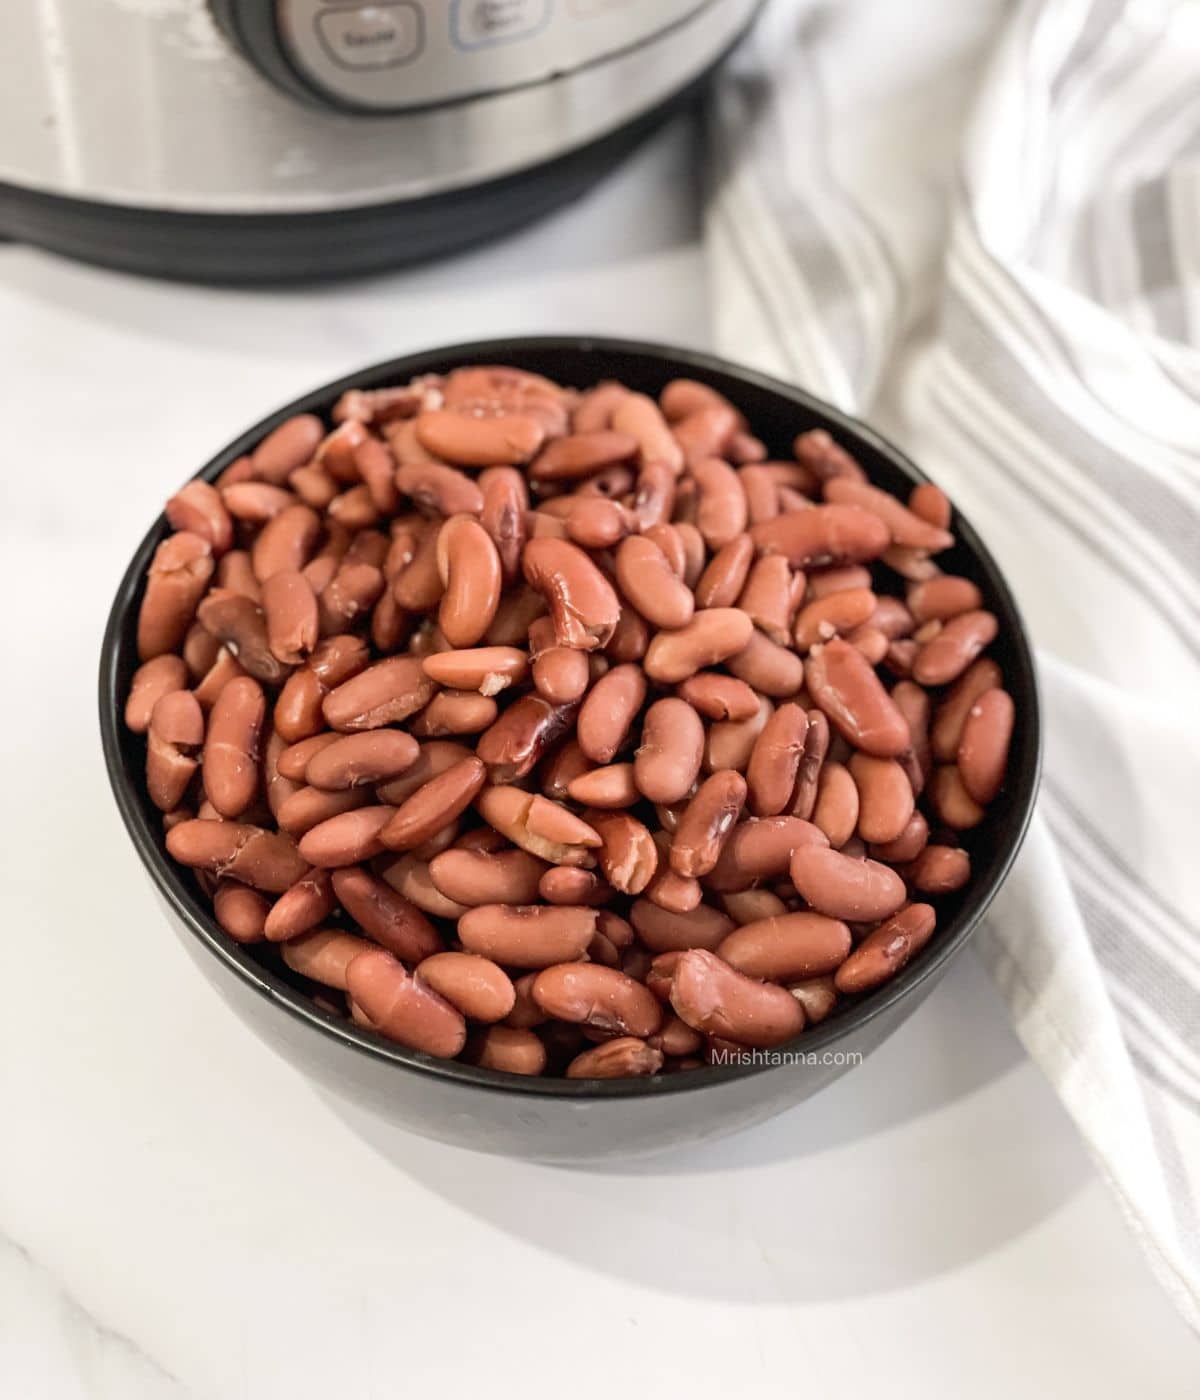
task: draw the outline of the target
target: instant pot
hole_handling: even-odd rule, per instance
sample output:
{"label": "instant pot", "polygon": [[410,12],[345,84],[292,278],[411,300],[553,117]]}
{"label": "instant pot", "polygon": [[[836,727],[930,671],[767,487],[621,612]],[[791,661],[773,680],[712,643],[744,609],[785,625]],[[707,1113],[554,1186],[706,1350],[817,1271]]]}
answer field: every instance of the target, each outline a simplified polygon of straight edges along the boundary
{"label": "instant pot", "polygon": [[322,276],[359,272],[444,252],[509,229],[582,191],[670,110],[693,93],[747,27],[763,0],[255,0],[6,0],[0,29],[0,233],[100,263],[150,273],[221,281]]}

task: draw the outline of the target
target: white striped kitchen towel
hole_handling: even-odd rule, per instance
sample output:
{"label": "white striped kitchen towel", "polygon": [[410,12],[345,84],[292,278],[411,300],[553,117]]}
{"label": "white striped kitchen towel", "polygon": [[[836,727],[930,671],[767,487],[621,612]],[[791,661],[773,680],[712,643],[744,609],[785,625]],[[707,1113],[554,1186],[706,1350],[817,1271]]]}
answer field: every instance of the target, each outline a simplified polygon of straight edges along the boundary
{"label": "white striped kitchen towel", "polygon": [[944,485],[986,537],[1012,582],[1038,647],[1046,720],[1046,773],[1039,813],[1017,868],[978,939],[1026,1047],[1057,1089],[1165,1285],[1193,1325],[1200,1325],[1200,550],[1200,4],[1195,0],[912,0],[900,6],[869,0],[775,0],[716,88],[707,122],[711,176],[706,218],[715,334],[722,350],[801,384],[889,430]]}

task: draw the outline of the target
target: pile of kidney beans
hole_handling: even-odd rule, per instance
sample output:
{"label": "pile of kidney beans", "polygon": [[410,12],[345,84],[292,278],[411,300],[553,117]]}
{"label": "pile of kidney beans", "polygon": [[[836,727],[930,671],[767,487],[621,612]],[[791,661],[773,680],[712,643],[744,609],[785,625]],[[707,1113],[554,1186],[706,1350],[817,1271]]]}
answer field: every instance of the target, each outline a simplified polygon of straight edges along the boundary
{"label": "pile of kidney beans", "polygon": [[676,378],[655,398],[609,381],[581,391],[505,366],[469,366],[397,387],[344,393],[327,423],[309,413],[288,419],[214,481],[191,480],[166,505],[171,528],[146,575],[126,724],[145,738],[145,780],[172,858],[191,869],[221,928],[237,942],[270,944],[322,1008],[412,1049],[514,1073],[596,1078],[673,1072],[771,1050],[895,976],[935,934],[938,899],[971,881],[971,861],[958,836],[982,822],[1004,779],[1015,709],[989,648],[998,628],[974,581],[942,572],[936,557],[953,544],[950,502],[930,483],[901,500],[869,482],[861,466],[822,429],[800,432],[787,459],[773,459],[737,407],[702,382]]}

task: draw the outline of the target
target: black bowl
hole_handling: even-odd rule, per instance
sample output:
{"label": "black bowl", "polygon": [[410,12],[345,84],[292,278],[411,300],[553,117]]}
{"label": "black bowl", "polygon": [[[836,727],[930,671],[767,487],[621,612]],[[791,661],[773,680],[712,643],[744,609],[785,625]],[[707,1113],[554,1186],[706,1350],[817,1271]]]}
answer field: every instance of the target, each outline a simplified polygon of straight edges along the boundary
{"label": "black bowl", "polygon": [[[1001,623],[994,650],[1016,704],[1017,720],[1007,781],[981,829],[968,835],[974,873],[967,890],[940,902],[938,934],[921,955],[894,980],[761,1063],[709,1068],[655,1078],[599,1081],[521,1078],[435,1058],[398,1046],[316,1007],[269,947],[238,946],[221,931],[186,871],[166,858],[160,815],[145,795],[142,740],[126,731],[120,716],[136,664],[135,625],[147,564],[169,528],[160,514],[131,560],[112,607],[101,655],[99,698],[103,753],[120,814],[177,934],[202,972],[256,1034],[329,1091],[418,1134],[480,1150],[560,1161],[632,1156],[727,1134],[764,1120],[819,1090],[876,1047],[922,1002],[975,929],[1010,868],[1027,829],[1040,774],[1040,725],[1033,660],[1021,617],[997,566],[967,521],[956,515],[957,546],[943,558],[950,570],[974,579]],[[710,356],[652,344],[581,338],[542,337],[468,344],[401,357],[320,388],[267,417],[222,451],[196,475],[210,480],[286,418],[301,412],[326,413],[345,389],[385,385],[462,364],[504,362],[580,386],[613,377],[653,395],[677,375],[704,379],[739,405],[774,455],[786,456],[798,431],[825,426],[861,460],[875,482],[903,495],[924,476],[900,451],[862,424],[790,385]]]}

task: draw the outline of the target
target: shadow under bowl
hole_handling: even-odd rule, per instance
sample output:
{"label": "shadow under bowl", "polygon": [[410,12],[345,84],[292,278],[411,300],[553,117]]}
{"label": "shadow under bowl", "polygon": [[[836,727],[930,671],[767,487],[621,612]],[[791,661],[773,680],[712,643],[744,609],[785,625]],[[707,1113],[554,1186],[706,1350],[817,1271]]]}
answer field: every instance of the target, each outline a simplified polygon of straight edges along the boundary
{"label": "shadow under bowl", "polygon": [[[220,929],[189,873],[167,858],[159,813],[147,796],[143,779],[144,741],[122,723],[124,700],[137,663],[136,623],[148,562],[170,528],[161,514],[138,547],[116,593],[101,651],[99,705],[105,763],[121,816],[175,932],[205,977],[259,1037],[323,1088],[398,1127],[476,1150],[558,1162],[630,1157],[726,1135],[765,1120],[820,1090],[881,1044],[924,1000],[972,934],[1014,861],[1030,820],[1041,767],[1039,709],[1033,660],[1023,621],[998,567],[968,522],[955,513],[956,544],[938,562],[977,583],[1001,627],[992,650],[1017,707],[1008,778],[980,828],[964,836],[974,871],[967,889],[939,900],[939,932],[912,965],[841,1013],[756,1063],[702,1069],[652,1078],[596,1081],[511,1076],[403,1048],[317,1007],[271,945],[238,945]],[[381,386],[463,365],[501,362],[582,387],[611,377],[652,395],[680,375],[703,379],[739,406],[775,457],[787,457],[797,432],[825,427],[862,462],[873,482],[903,497],[925,477],[900,451],[866,426],[789,384],[701,353],[636,342],[579,337],[529,337],[432,349],[377,365],[315,390],[260,421],[201,468],[196,477],[211,480],[283,420],[302,411],[325,416],[347,388]]]}

